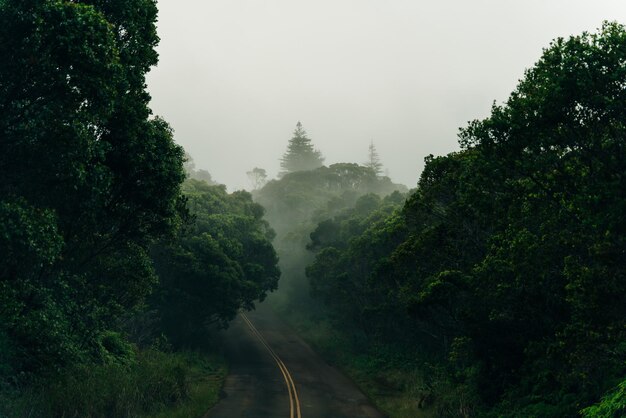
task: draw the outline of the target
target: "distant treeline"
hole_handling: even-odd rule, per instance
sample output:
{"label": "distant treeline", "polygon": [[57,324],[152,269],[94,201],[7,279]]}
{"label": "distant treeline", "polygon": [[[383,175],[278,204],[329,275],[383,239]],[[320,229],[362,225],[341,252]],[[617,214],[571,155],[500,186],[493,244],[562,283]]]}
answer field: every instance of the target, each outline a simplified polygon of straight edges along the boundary
{"label": "distant treeline", "polygon": [[327,167],[323,166],[314,170],[285,173],[280,179],[272,180],[261,189],[254,192],[255,201],[259,202],[267,211],[266,218],[277,234],[273,242],[280,259],[279,263],[282,273],[279,296],[289,299],[288,303],[295,306],[306,306],[310,300],[308,283],[304,274],[304,267],[313,261],[313,253],[306,248],[310,240],[309,236],[318,223],[341,212],[346,208],[354,206],[363,196],[368,195],[373,199],[396,192],[397,200],[403,201],[403,197],[398,193],[407,191],[406,187],[392,182],[389,178],[377,175],[374,169],[353,163],[338,163]]}

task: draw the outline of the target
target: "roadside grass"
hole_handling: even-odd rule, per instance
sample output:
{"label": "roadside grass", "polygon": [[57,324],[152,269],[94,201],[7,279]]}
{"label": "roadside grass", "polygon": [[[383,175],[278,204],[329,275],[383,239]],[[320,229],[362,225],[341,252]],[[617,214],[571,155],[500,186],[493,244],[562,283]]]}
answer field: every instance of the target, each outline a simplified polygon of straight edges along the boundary
{"label": "roadside grass", "polygon": [[97,365],[81,365],[65,372],[52,381],[42,382],[35,388],[11,391],[6,388],[0,392],[0,418],[55,418],[59,417],[104,418],[112,417],[129,418],[200,418],[217,402],[220,390],[226,374],[226,366],[223,358],[210,354],[195,352],[183,352],[167,353],[154,350],[145,350],[138,353],[135,359],[127,364],[114,363]]}
{"label": "roadside grass", "polygon": [[219,400],[219,394],[223,385],[227,372],[227,368],[226,363],[223,357],[215,355],[210,355],[194,352],[184,353],[188,367],[188,388],[189,396],[184,402],[164,408],[157,413],[145,416],[145,418],[199,418],[204,416],[210,408],[214,406]]}
{"label": "roadside grass", "polygon": [[328,362],[341,370],[350,377],[379,410],[391,418],[431,418],[437,415],[431,392],[425,385],[421,370],[414,364],[408,364],[398,354],[380,347],[374,347],[366,350],[357,342],[358,338],[351,338],[338,330],[326,319],[313,317],[305,313],[288,310],[279,305],[274,307],[307,343]]}

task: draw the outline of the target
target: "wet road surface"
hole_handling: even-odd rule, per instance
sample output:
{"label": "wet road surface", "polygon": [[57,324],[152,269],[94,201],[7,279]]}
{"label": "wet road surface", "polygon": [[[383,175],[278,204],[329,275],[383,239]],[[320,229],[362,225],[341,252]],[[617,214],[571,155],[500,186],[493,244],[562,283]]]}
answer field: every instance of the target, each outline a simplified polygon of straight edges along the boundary
{"label": "wet road surface", "polygon": [[257,310],[238,316],[227,330],[221,334],[226,356],[230,364],[230,373],[226,380],[221,401],[206,414],[205,418],[385,418],[370,403],[354,384],[337,370],[327,364],[305,343],[269,308],[261,305]]}

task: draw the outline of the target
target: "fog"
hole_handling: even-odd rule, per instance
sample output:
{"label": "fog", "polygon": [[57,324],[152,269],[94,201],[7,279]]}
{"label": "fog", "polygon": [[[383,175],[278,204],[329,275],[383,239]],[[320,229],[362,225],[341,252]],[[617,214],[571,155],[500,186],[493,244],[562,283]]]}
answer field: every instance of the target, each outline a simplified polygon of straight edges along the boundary
{"label": "fog", "polygon": [[428,2],[412,0],[376,1],[370,0],[312,1],[282,0],[159,0],[160,63],[147,77],[154,113],[165,117],[175,129],[177,141],[193,156],[197,167],[208,170],[216,181],[227,184],[229,189],[248,188],[246,171],[262,166],[272,178],[279,170],[279,160],[298,120],[326,158],[326,162],[365,162],[369,142],[373,140],[392,180],[414,187],[427,154],[444,154],[457,149],[457,131],[470,120],[487,116],[492,102],[505,100],[527,68],[533,64],[552,39],[597,29],[604,20],[626,21],[626,3],[622,0],[553,0],[549,1],[459,0]]}

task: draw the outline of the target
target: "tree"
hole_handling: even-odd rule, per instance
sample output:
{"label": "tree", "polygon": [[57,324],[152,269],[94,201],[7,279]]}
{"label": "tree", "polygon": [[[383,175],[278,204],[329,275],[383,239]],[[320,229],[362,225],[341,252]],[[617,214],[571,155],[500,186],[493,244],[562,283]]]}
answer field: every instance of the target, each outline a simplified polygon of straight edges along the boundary
{"label": "tree", "polygon": [[184,187],[190,213],[194,216],[194,221],[174,242],[166,241],[157,247],[153,253],[155,264],[161,280],[157,290],[151,299],[150,305],[158,311],[161,328],[172,343],[178,346],[205,342],[208,335],[207,326],[216,323],[227,324],[241,308],[251,309],[256,301],[264,299],[269,291],[276,289],[280,272],[277,266],[278,260],[271,242],[275,234],[263,218],[264,210],[260,205],[252,201],[252,197],[248,192],[240,191],[228,194],[224,186],[212,186],[194,179],[185,181]]}
{"label": "tree", "polygon": [[377,176],[381,176],[383,164],[380,161],[379,155],[372,140],[368,149],[368,160],[364,164],[364,166],[369,168],[373,170]]}
{"label": "tree", "polygon": [[183,165],[185,173],[187,178],[192,178],[194,173],[196,169],[196,165],[194,160],[192,156],[187,152],[185,152],[184,157],[184,163]]}
{"label": "tree", "polygon": [[279,255],[282,274],[281,283],[281,293],[288,296],[289,303],[294,306],[310,301],[308,283],[304,274],[305,266],[312,261],[312,254],[305,249],[310,240],[310,234],[321,220],[330,218],[344,209],[353,206],[361,195],[372,193],[382,196],[392,193],[397,190],[404,192],[408,191],[405,186],[392,183],[389,178],[378,177],[368,168],[352,163],[337,163],[327,167],[323,166],[313,170],[288,173],[279,179],[269,181],[262,189],[255,193],[255,201],[263,205],[267,211],[267,218],[277,234],[274,245]]}
{"label": "tree", "polygon": [[623,380],[616,388],[602,398],[602,401],[597,404],[587,408],[581,411],[581,415],[585,418],[622,417],[626,415],[626,380]]}
{"label": "tree", "polygon": [[[394,337],[381,340],[416,346],[445,373],[445,381],[432,386],[454,386],[459,399],[438,409],[475,411],[477,416],[575,416],[581,408],[598,401],[601,395],[624,378],[626,368],[626,268],[624,223],[626,178],[625,126],[626,112],[626,28],[616,23],[605,23],[599,32],[553,41],[503,105],[494,105],[490,117],[472,123],[460,133],[462,151],[439,157],[428,156],[415,193],[409,198],[401,212],[378,223],[367,222],[369,229],[359,231],[357,222],[341,222],[340,218],[321,223],[311,236],[318,258],[307,271],[316,295],[327,302],[334,312],[366,330],[379,323],[381,336],[396,328]],[[624,383],[608,393],[600,404],[582,411],[587,416],[620,416],[624,408]],[[400,231],[400,243],[392,236]]]}
{"label": "tree", "polygon": [[[0,319],[2,330],[19,356],[13,359],[13,371],[37,373],[72,361],[99,356],[98,336],[118,325],[121,317],[137,307],[157,280],[147,250],[154,240],[175,231],[181,208],[180,185],[184,178],[182,148],[174,143],[172,130],[163,119],[151,117],[144,75],[157,62],[156,3],[150,0],[95,0],[89,1],[33,0],[28,1],[8,0],[0,2],[0,110],[0,219],[3,225],[0,247],[29,261],[15,263],[3,255],[0,265]],[[10,295],[11,304],[5,305],[5,295]]]}
{"label": "tree", "polygon": [[216,185],[219,183],[217,183],[213,180],[211,175],[207,170],[203,169],[200,169],[195,171],[192,177],[193,178],[197,180],[203,181],[210,185]]}
{"label": "tree", "polygon": [[292,139],[289,140],[287,150],[281,159],[281,167],[282,169],[281,176],[291,172],[312,170],[322,166],[324,159],[319,151],[314,149],[312,144],[300,122],[298,122],[294,131]]}
{"label": "tree", "polygon": [[[475,340],[492,347],[508,340],[510,346],[520,345],[518,359],[505,359],[491,369],[492,376],[520,368],[522,355],[527,358],[523,382],[531,388],[530,397],[550,391],[558,401],[573,404],[557,397],[554,386],[571,391],[583,402],[593,398],[617,375],[623,375],[626,307],[626,270],[624,222],[626,171],[624,140],[626,129],[622,122],[626,117],[626,28],[616,23],[605,23],[599,32],[555,40],[534,67],[529,69],[504,106],[493,106],[490,118],[472,123],[461,132],[462,146],[478,151],[475,175],[481,180],[482,196],[473,197],[475,207],[501,207],[504,211],[490,210],[494,229],[488,255],[475,273],[476,286],[484,296],[484,306],[491,310],[491,326],[503,329],[512,326],[525,330],[526,336],[500,335],[476,333]],[[483,361],[491,361],[497,355],[491,354]],[[559,376],[554,379],[536,376]]]}
{"label": "tree", "polygon": [[203,181],[210,185],[218,185],[212,178],[211,174],[207,170],[201,169],[196,169],[196,165],[194,160],[189,153],[185,152],[184,170],[187,178],[190,178],[198,180]]}
{"label": "tree", "polygon": [[261,188],[266,184],[267,180],[267,175],[266,170],[261,168],[256,167],[246,173],[253,189],[253,190],[257,190]]}

